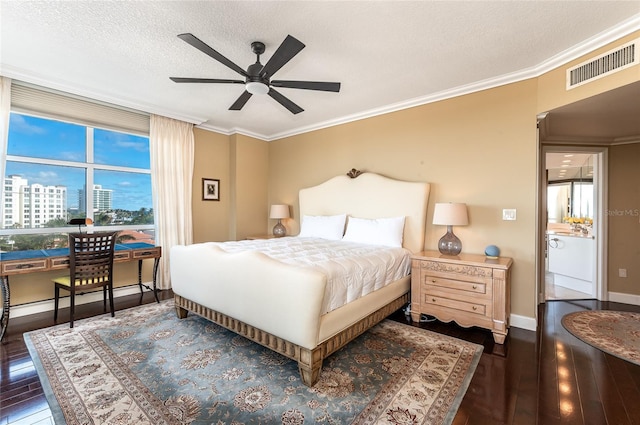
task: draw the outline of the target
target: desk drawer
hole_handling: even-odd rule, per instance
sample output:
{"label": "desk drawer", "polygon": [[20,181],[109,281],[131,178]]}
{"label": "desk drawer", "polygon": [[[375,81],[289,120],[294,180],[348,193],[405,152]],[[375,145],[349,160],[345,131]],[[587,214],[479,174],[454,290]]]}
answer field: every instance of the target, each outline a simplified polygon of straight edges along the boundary
{"label": "desk drawer", "polygon": [[29,273],[36,271],[45,270],[47,269],[47,259],[36,259],[32,260],[20,260],[4,262],[3,261],[2,266],[1,275],[7,275]]}
{"label": "desk drawer", "polygon": [[51,264],[51,269],[62,269],[69,268],[70,262],[70,261],[69,257],[59,257],[55,258],[50,258]]}
{"label": "desk drawer", "polygon": [[161,257],[161,248],[159,247],[153,247],[155,248],[151,248],[142,250],[137,250],[133,251],[133,259],[157,258]]}
{"label": "desk drawer", "polygon": [[123,261],[128,261],[131,259],[131,255],[129,251],[115,251],[114,256],[114,262]]}

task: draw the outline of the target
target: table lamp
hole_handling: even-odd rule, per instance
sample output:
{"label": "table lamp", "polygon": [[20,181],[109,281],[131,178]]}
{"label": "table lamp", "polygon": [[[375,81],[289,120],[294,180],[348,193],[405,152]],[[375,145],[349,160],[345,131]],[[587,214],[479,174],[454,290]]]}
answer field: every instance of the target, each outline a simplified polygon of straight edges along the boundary
{"label": "table lamp", "polygon": [[274,226],[273,231],[273,235],[276,237],[282,237],[286,235],[286,229],[280,220],[290,217],[289,212],[289,205],[284,205],[278,204],[276,205],[272,205],[270,211],[269,219],[277,219],[278,223]]}
{"label": "table lamp", "polygon": [[438,247],[441,254],[448,255],[457,255],[461,252],[462,246],[460,239],[453,233],[452,226],[457,225],[467,225],[468,221],[467,208],[465,203],[436,203],[434,211],[433,224],[438,225],[447,225],[447,233],[439,240]]}

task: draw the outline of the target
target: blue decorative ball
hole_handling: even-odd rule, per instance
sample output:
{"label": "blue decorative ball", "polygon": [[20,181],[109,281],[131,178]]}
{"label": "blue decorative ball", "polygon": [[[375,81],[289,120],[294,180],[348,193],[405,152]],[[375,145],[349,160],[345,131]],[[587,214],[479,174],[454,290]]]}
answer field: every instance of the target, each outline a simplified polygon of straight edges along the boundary
{"label": "blue decorative ball", "polygon": [[495,258],[499,257],[500,251],[498,247],[494,245],[490,245],[485,248],[485,254],[487,257],[491,257]]}

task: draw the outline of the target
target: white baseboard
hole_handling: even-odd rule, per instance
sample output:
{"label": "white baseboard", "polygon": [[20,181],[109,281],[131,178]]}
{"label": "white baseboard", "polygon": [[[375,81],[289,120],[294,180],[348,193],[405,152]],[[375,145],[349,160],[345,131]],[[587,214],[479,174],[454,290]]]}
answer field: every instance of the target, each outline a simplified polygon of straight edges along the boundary
{"label": "white baseboard", "polygon": [[[54,299],[18,305],[10,307],[10,318],[14,318],[49,311],[53,312],[54,308]],[[76,305],[79,305],[103,300],[103,292],[102,290],[76,296]],[[137,284],[114,288],[114,299],[127,295],[140,294],[140,288]],[[69,307],[70,301],[68,296],[60,297],[59,308],[64,308]],[[147,285],[152,286],[153,284],[149,282]],[[145,292],[148,290],[143,288]]]}
{"label": "white baseboard", "polygon": [[537,321],[535,318],[513,314],[511,314],[510,319],[510,324],[511,326],[527,330],[534,331],[534,333],[537,329]]}
{"label": "white baseboard", "polygon": [[612,292],[608,292],[609,301],[622,303],[634,305],[640,305],[640,295]]}

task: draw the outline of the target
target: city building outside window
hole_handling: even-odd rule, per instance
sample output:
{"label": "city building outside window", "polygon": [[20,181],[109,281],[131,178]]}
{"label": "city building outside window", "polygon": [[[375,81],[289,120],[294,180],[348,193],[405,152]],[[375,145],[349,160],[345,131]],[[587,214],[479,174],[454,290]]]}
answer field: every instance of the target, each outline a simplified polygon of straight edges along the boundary
{"label": "city building outside window", "polygon": [[83,124],[20,111],[11,113],[9,126],[6,169],[3,179],[3,213],[0,222],[0,251],[61,248],[67,246],[67,233],[71,231],[87,231],[87,228],[69,227],[68,221],[74,218],[91,218],[96,231],[119,230],[119,243],[143,242],[154,243],[154,223],[148,136]]}

